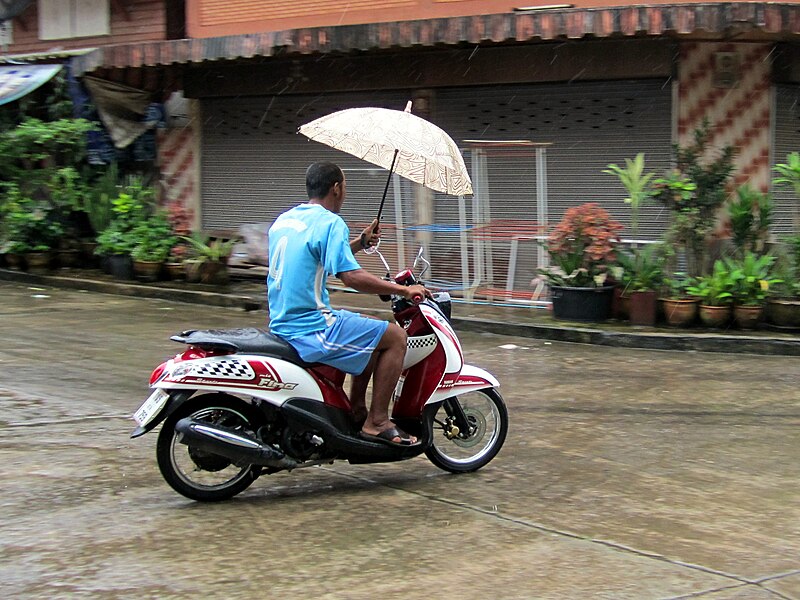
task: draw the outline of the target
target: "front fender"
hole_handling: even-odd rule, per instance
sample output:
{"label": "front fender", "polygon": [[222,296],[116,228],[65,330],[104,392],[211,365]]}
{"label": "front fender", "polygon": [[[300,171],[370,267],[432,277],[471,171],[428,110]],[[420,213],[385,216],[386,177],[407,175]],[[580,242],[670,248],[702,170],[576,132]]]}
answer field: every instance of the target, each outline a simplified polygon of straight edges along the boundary
{"label": "front fender", "polygon": [[193,396],[195,390],[181,390],[177,391],[170,391],[168,400],[166,404],[155,418],[145,425],[137,427],[131,434],[131,439],[139,437],[152,430],[188,400]]}
{"label": "front fender", "polygon": [[465,364],[461,370],[453,386],[437,390],[425,404],[429,404],[442,401],[457,395],[488,388],[495,388],[500,387],[499,381],[491,374],[487,371],[478,367],[471,365]]}

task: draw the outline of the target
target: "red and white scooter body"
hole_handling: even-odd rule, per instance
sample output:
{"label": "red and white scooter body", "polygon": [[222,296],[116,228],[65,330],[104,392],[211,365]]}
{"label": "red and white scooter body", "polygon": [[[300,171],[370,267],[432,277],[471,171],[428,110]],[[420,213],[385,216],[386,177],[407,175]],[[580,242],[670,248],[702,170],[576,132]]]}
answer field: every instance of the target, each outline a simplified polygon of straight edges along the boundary
{"label": "red and white scooter body", "polygon": [[[345,374],[330,367],[303,368],[286,360],[260,355],[236,354],[217,354],[195,348],[191,348],[158,366],[151,377],[151,387],[154,391],[134,417],[143,427],[158,414],[170,393],[183,390],[202,392],[220,392],[257,398],[279,407],[290,399],[299,397],[329,404],[344,409],[349,409],[349,402],[342,388]],[[425,303],[413,307],[410,318],[406,323],[399,314],[398,319],[408,332],[407,350],[402,373],[395,392],[394,417],[419,418],[425,405],[442,401],[454,395],[481,389],[499,386],[499,382],[488,372],[464,363],[461,345],[449,322],[439,310],[432,305]]]}

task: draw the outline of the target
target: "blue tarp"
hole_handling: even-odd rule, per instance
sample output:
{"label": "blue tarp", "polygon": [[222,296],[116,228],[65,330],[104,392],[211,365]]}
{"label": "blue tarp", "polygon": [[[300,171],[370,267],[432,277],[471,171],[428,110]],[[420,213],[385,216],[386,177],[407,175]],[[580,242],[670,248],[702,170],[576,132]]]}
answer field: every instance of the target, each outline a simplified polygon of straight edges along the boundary
{"label": "blue tarp", "polygon": [[48,81],[58,72],[62,69],[62,65],[24,64],[26,65],[0,65],[0,105],[15,101],[36,89]]}

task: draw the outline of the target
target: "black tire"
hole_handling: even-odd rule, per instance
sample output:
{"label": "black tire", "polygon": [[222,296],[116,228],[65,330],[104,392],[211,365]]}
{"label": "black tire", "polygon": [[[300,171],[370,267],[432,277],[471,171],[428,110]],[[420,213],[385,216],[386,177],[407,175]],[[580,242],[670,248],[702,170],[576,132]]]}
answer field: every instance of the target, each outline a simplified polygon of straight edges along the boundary
{"label": "black tire", "polygon": [[[159,469],[167,483],[177,492],[193,500],[207,502],[215,502],[229,499],[247,489],[259,475],[261,468],[251,465],[239,468],[223,457],[203,452],[179,442],[174,428],[177,421],[185,417],[206,418],[210,422],[223,423],[228,427],[256,430],[262,422],[262,416],[255,407],[241,399],[221,393],[197,396],[188,401],[167,418],[159,433],[156,450]],[[219,478],[219,481],[205,482],[203,478]]]}
{"label": "black tire", "polygon": [[463,473],[476,471],[490,462],[500,450],[505,440],[508,429],[508,412],[502,397],[496,389],[491,388],[466,393],[450,399],[449,402],[458,402],[474,428],[472,433],[461,432],[451,439],[447,437],[450,419],[443,404],[436,413],[430,416],[433,435],[430,446],[425,452],[430,461],[439,468],[454,473]]}

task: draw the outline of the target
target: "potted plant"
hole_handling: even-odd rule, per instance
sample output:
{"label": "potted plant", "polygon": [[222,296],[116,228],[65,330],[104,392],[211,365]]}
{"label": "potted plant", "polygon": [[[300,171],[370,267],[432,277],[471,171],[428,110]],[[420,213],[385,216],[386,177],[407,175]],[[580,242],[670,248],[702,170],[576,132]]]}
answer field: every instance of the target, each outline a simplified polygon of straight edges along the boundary
{"label": "potted plant", "polygon": [[780,278],[771,276],[771,270],[776,258],[770,255],[759,255],[747,251],[741,259],[724,258],[732,285],[732,296],[734,307],[734,319],[741,329],[753,329],[762,317],[764,305],[771,286],[781,282]]}
{"label": "potted plant", "polygon": [[158,279],[164,263],[176,241],[172,233],[171,227],[164,212],[158,211],[132,229],[131,234],[133,245],[131,256],[133,260],[134,273],[142,279],[148,281],[154,281]]}
{"label": "potted plant", "polygon": [[664,277],[664,293],[660,300],[662,311],[667,324],[671,326],[684,327],[692,324],[697,316],[698,311],[699,299],[689,294],[688,289],[695,284],[695,280],[684,273],[678,272],[669,277]]}
{"label": "potted plant", "polygon": [[737,188],[735,196],[728,205],[728,214],[730,221],[732,239],[736,254],[743,255],[747,252],[762,252],[764,248],[772,221],[773,205],[769,195],[758,191],[746,184]]}
{"label": "potted plant", "polygon": [[[198,261],[198,274],[200,282],[221,285],[228,282],[227,262],[238,239],[232,238],[227,240],[194,234],[190,237],[183,237],[191,246]],[[187,281],[190,275],[187,271]]]}
{"label": "potted plant", "polygon": [[128,227],[119,221],[113,221],[97,238],[97,246],[95,252],[107,261],[108,272],[117,279],[133,279],[133,267],[131,255],[135,242]]}
{"label": "potted plant", "polygon": [[185,276],[185,269],[184,262],[189,256],[189,249],[184,243],[176,243],[170,249],[165,264],[165,268],[170,278],[174,280],[179,280]]}
{"label": "potted plant", "polygon": [[[798,199],[800,199],[800,152],[792,152],[787,155],[787,163],[778,163],[773,168],[780,176],[773,179],[773,184],[780,186],[788,186],[792,188]],[[793,213],[793,223],[795,232],[800,231],[800,205],[795,201]]]}
{"label": "potted plant", "polygon": [[773,273],[780,281],[770,286],[765,303],[764,315],[767,322],[774,327],[781,329],[800,329],[800,279],[798,267],[800,263],[800,235],[786,239],[777,249],[778,254],[773,269]]}
{"label": "potted plant", "polygon": [[638,218],[640,205],[651,196],[650,183],[654,175],[653,173],[644,174],[644,153],[639,153],[633,160],[625,158],[626,165],[624,169],[615,164],[610,164],[602,172],[606,174],[616,175],[627,192],[629,197],[624,198],[624,202],[631,205],[631,229],[634,236],[638,234]]}
{"label": "potted plant", "polygon": [[28,252],[29,248],[26,243],[18,241],[6,240],[0,247],[0,252],[4,255],[7,266],[13,270],[24,271],[27,267],[25,260],[25,254]]}
{"label": "potted plant", "polygon": [[632,324],[639,325],[654,326],[657,318],[657,291],[662,284],[663,272],[663,258],[660,253],[660,244],[651,244],[641,248],[635,248],[630,252],[620,252],[618,256],[619,266],[621,267],[622,295],[628,297],[628,308],[629,318]]}
{"label": "potted plant", "polygon": [[701,322],[710,327],[721,327],[729,321],[731,314],[731,306],[733,299],[733,281],[730,273],[724,262],[718,259],[714,264],[712,274],[698,277],[695,283],[687,288],[688,293],[700,299],[699,312]]}
{"label": "potted plant", "polygon": [[710,122],[704,118],[702,125],[694,131],[693,142],[684,148],[674,144],[675,162],[677,169],[665,177],[653,181],[653,196],[671,212],[671,222],[665,235],[665,243],[683,254],[689,275],[706,275],[709,271],[709,239],[717,228],[719,210],[727,199],[726,184],[734,170],[733,160],[737,149],[727,144],[715,152],[711,152],[713,133]]}
{"label": "potted plant", "polygon": [[138,242],[142,234],[137,228],[146,222],[153,213],[153,191],[142,184],[140,178],[129,178],[128,182],[120,188],[119,192],[112,202],[112,215],[109,225],[97,238],[97,244],[96,253],[107,258],[111,273],[114,277],[124,279],[133,279],[133,261],[131,254]]}
{"label": "potted plant", "polygon": [[5,184],[6,204],[4,208],[4,236],[7,242],[13,243],[10,247],[17,253],[24,253],[26,265],[30,271],[45,271],[49,269],[52,257],[52,249],[58,246],[63,229],[50,205],[42,201],[37,201],[23,194],[16,184],[9,182]]}
{"label": "potted plant", "polygon": [[567,210],[563,218],[546,240],[546,248],[552,265],[538,270],[539,274],[547,281],[551,289],[553,305],[553,316],[558,319],[586,321],[604,321],[610,316],[613,285],[609,284],[610,269],[616,264],[616,250],[622,225],[614,219],[597,203],[586,203]]}

